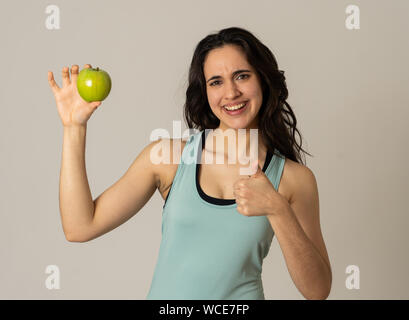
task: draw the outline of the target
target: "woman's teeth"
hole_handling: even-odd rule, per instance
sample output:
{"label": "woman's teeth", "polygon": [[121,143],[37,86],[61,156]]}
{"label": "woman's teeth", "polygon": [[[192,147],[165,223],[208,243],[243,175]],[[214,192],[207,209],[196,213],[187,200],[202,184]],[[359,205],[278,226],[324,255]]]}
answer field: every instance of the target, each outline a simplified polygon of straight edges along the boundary
{"label": "woman's teeth", "polygon": [[239,109],[245,106],[246,103],[244,103],[234,106],[230,107],[224,106],[225,109],[231,111]]}

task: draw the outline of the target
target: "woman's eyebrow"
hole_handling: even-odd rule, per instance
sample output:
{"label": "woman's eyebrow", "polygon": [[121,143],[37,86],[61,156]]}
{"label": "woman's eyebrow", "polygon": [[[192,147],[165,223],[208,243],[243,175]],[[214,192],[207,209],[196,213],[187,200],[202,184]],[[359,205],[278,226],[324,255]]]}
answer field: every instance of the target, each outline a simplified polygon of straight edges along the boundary
{"label": "woman's eyebrow", "polygon": [[[251,72],[250,70],[244,69],[239,69],[241,70],[237,70],[232,73],[232,76],[236,76],[234,75],[244,72]],[[219,75],[216,75],[212,77],[205,82],[208,82],[214,79],[223,78]]]}

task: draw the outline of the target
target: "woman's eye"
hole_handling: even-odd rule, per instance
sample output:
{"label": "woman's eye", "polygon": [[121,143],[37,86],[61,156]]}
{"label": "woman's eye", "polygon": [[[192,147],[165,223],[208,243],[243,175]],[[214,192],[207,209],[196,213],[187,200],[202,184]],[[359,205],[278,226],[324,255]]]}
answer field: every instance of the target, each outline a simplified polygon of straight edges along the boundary
{"label": "woman's eye", "polygon": [[238,78],[242,76],[245,76],[246,78],[250,76],[246,74],[243,74],[238,77]]}
{"label": "woman's eye", "polygon": [[[247,78],[250,76],[246,74],[241,74],[243,75],[240,75],[236,78],[238,79],[243,76],[245,76]],[[216,80],[218,81],[214,81],[214,82],[209,85],[212,86],[213,86],[217,83],[221,81]]]}

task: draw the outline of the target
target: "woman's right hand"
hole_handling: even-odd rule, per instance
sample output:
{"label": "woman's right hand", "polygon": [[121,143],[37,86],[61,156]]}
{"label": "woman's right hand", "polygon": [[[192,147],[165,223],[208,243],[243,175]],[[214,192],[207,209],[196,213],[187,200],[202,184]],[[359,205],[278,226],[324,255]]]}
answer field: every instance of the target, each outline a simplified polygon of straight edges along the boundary
{"label": "woman's right hand", "polygon": [[[58,112],[64,127],[81,126],[86,127],[87,121],[95,110],[101,103],[101,101],[89,102],[85,101],[79,94],[76,83],[79,72],[79,68],[78,65],[73,65],[71,69],[71,80],[69,73],[69,68],[65,66],[62,70],[62,80],[63,84],[61,88],[57,85],[52,72],[48,70],[48,81],[54,95],[56,101]],[[90,68],[92,65],[86,64],[83,68]]]}

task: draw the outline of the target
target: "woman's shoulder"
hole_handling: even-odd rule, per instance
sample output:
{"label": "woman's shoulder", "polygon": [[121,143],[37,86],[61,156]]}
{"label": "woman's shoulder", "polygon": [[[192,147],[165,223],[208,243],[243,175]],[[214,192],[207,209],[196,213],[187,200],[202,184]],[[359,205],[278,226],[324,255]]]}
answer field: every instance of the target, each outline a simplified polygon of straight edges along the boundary
{"label": "woman's shoulder", "polygon": [[305,183],[307,179],[314,177],[312,170],[305,165],[302,164],[285,157],[285,161],[281,179],[280,188],[282,184],[282,193],[285,193],[287,199],[291,203],[294,198],[295,194],[299,188],[300,184]]}
{"label": "woman's shoulder", "polygon": [[165,160],[157,164],[157,173],[159,180],[159,192],[163,195],[169,188],[172,183],[174,178],[176,174],[177,169],[180,162],[183,151],[189,139],[185,140],[181,138],[163,138],[158,141],[158,145],[159,149],[157,150],[162,156],[162,160]]}

